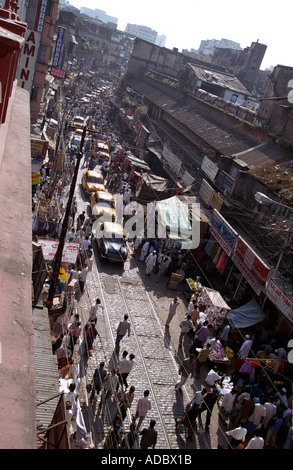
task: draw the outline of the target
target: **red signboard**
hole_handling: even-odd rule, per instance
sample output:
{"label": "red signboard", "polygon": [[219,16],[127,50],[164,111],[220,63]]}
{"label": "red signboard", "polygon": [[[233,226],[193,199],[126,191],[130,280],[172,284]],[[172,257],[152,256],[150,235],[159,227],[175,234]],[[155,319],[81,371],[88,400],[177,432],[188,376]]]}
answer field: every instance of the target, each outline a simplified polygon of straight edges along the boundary
{"label": "red signboard", "polygon": [[240,236],[239,236],[237,240],[235,249],[235,253],[243,262],[250,270],[250,271],[255,278],[260,284],[264,285],[267,280],[270,269],[256,254]]}
{"label": "red signboard", "polygon": [[55,68],[52,67],[51,70],[50,74],[53,76],[54,76],[58,78],[65,79],[66,77],[66,72],[62,70]]}

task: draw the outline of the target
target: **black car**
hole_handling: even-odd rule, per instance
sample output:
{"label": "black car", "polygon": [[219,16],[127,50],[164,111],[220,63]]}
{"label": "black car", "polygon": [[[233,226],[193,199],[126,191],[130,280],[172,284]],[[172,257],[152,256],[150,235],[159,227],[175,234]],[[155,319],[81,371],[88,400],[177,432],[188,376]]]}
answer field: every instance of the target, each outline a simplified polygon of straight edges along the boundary
{"label": "black car", "polygon": [[106,259],[110,261],[119,262],[125,263],[128,255],[125,239],[123,227],[119,224],[112,222],[103,222],[100,227],[100,231],[103,232],[103,236],[99,237],[96,237],[97,248],[98,250],[98,255],[100,259]]}

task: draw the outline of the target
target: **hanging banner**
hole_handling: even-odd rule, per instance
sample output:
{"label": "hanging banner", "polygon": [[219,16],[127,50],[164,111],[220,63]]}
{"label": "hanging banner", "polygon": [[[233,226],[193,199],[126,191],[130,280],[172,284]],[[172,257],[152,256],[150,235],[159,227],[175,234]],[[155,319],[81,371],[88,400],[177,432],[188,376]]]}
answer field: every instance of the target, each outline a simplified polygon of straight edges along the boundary
{"label": "hanging banner", "polygon": [[233,252],[235,244],[238,234],[228,223],[217,210],[214,209],[212,215],[210,223],[210,230],[212,234],[217,241],[222,247],[228,256],[231,256]]}
{"label": "hanging banner", "polygon": [[275,281],[271,280],[269,283],[266,293],[266,294],[268,298],[280,311],[290,322],[292,325],[293,323],[293,305],[292,300],[289,299],[282,291]]}
{"label": "hanging banner", "polygon": [[54,53],[52,61],[52,67],[54,68],[58,67],[59,62],[60,60],[62,47],[64,34],[65,32],[65,28],[61,27],[59,27],[56,41]]}
{"label": "hanging banner", "polygon": [[235,254],[245,265],[250,271],[252,275],[261,285],[265,285],[269,275],[270,269],[257,255],[249,246],[244,240],[241,236],[239,236],[236,243],[235,250]]}
{"label": "hanging banner", "polygon": [[[52,261],[54,259],[59,243],[54,240],[45,239],[39,238],[38,243],[42,248],[44,259],[48,261]],[[79,244],[75,243],[65,242],[62,257],[62,262],[67,263],[75,264],[79,250]]]}
{"label": "hanging banner", "polygon": [[48,147],[49,142],[45,140],[39,139],[31,138],[31,156],[33,159],[42,160],[46,157],[46,154]]}
{"label": "hanging banner", "polygon": [[36,171],[38,172],[31,173],[32,181],[32,185],[34,185],[40,183],[41,179],[41,175],[40,171]]}

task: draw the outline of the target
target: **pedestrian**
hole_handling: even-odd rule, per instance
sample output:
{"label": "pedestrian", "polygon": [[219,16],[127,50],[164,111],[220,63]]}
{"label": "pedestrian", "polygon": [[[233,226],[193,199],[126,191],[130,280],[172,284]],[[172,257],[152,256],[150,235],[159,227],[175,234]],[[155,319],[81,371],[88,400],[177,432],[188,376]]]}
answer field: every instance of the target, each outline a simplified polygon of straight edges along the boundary
{"label": "pedestrian", "polygon": [[246,359],[248,356],[253,342],[252,341],[249,335],[245,335],[245,340],[239,350],[237,354],[237,357],[240,359]]}
{"label": "pedestrian", "polygon": [[167,326],[168,327],[171,321],[175,315],[176,313],[177,307],[179,306],[179,302],[178,302],[177,298],[174,298],[169,307],[169,313],[166,322],[165,326]]}
{"label": "pedestrian", "polygon": [[101,390],[106,379],[107,374],[107,370],[104,367],[104,361],[100,362],[99,367],[96,368],[93,377],[93,382],[92,387],[91,400],[93,400],[96,392],[98,396]]}
{"label": "pedestrian", "polygon": [[88,267],[86,265],[82,270],[79,275],[79,285],[81,294],[82,294],[84,290],[84,286],[87,278],[88,271]]}
{"label": "pedestrian", "polygon": [[265,440],[265,444],[266,446],[276,448],[276,441],[279,430],[280,430],[284,423],[282,416],[278,413],[272,420],[266,435]]}
{"label": "pedestrian", "polygon": [[141,249],[140,255],[139,257],[139,261],[144,262],[146,256],[147,256],[150,244],[149,241],[146,241],[143,245]]}
{"label": "pedestrian", "polygon": [[106,377],[103,384],[103,390],[102,388],[101,398],[98,409],[99,413],[101,411],[102,407],[104,407],[107,399],[116,394],[117,390],[117,387],[119,387],[119,382],[115,369],[112,369],[111,371],[107,373]]}
{"label": "pedestrian", "polygon": [[155,266],[157,258],[156,251],[152,251],[147,257],[145,261],[146,267],[145,274],[149,276]]}
{"label": "pedestrian", "polygon": [[234,403],[235,397],[236,399],[237,392],[235,388],[232,388],[232,390],[224,395],[222,402],[219,409],[220,415],[225,422],[230,416]]}
{"label": "pedestrian", "polygon": [[136,411],[134,418],[134,420],[139,419],[136,429],[138,432],[138,430],[141,425],[147,414],[151,409],[151,401],[149,398],[149,390],[145,390],[144,393],[143,397],[138,400]]}
{"label": "pedestrian", "polygon": [[195,355],[191,354],[189,357],[184,359],[179,368],[178,373],[181,376],[179,381],[175,384],[175,389],[180,389],[180,391],[182,387],[186,382],[187,381],[189,374],[192,378],[193,377],[195,362]]}
{"label": "pedestrian", "polygon": [[211,324],[210,325],[207,319],[206,321],[204,321],[203,325],[197,332],[193,343],[189,351],[190,353],[194,352],[196,348],[202,348],[203,344],[207,341],[211,334],[213,328]]}
{"label": "pedestrian", "polygon": [[187,429],[187,434],[188,440],[192,440],[194,430],[195,422],[199,414],[199,404],[195,402],[191,405],[187,404],[185,411],[184,416],[180,417],[175,420],[175,424],[176,428],[181,424],[183,424]]}
{"label": "pedestrian", "polygon": [[121,449],[131,449],[135,448],[137,441],[138,437],[138,433],[136,432],[136,428],[135,423],[131,423],[130,425],[130,429],[129,433],[126,434],[121,443]]}
{"label": "pedestrian", "polygon": [[193,302],[193,307],[190,311],[189,313],[191,317],[191,320],[196,328],[197,324],[197,323],[199,319],[200,313],[198,306],[196,302]]}
{"label": "pedestrian", "polygon": [[127,390],[122,396],[119,405],[119,411],[123,420],[125,419],[127,412],[127,408],[128,410],[131,406],[134,398],[135,387],[133,386],[131,386],[128,392]]}
{"label": "pedestrian", "polygon": [[233,429],[225,432],[228,436],[232,436],[232,438],[230,442],[231,446],[235,449],[239,448],[243,448],[247,432],[247,431],[244,427],[240,426],[238,427]]}
{"label": "pedestrian", "polygon": [[86,336],[85,334],[86,347],[87,353],[90,354],[90,351],[94,350],[94,341],[98,333],[95,327],[95,323],[93,322],[88,322],[86,326],[85,325],[85,330]]}
{"label": "pedestrian", "polygon": [[207,411],[206,416],[205,427],[205,431],[209,431],[210,422],[213,409],[214,406],[217,401],[218,397],[217,390],[213,387],[211,391],[205,393],[203,397],[203,402],[200,408],[199,412],[200,414],[205,411]]}
{"label": "pedestrian", "polygon": [[181,322],[180,325],[181,331],[179,337],[179,343],[178,345],[181,349],[182,347],[183,337],[188,333],[193,330],[193,324],[190,318],[190,314],[187,314]]}
{"label": "pedestrian", "polygon": [[130,323],[128,320],[128,315],[126,314],[125,313],[124,318],[122,321],[121,320],[117,328],[116,344],[116,352],[119,352],[120,347],[120,343],[122,339],[126,334],[128,331],[128,338],[130,335]]}
{"label": "pedestrian", "polygon": [[78,341],[81,333],[81,322],[77,322],[74,326],[75,327],[71,327],[68,331],[70,332],[71,336],[71,348],[73,351],[73,349],[75,345]]}
{"label": "pedestrian", "polygon": [[85,211],[84,211],[80,214],[79,215],[77,219],[77,231],[79,231],[82,227],[85,220]]}
{"label": "pedestrian", "polygon": [[85,261],[89,256],[90,251],[91,247],[91,242],[88,235],[87,236],[86,234],[85,239],[83,239],[80,245],[80,250],[82,262],[84,263]]}
{"label": "pedestrian", "polygon": [[[234,426],[237,427],[239,423],[243,423],[245,426],[249,418],[253,413],[254,412],[255,404],[253,400],[253,397],[249,396],[250,397],[242,397],[244,398],[240,400],[242,401],[236,405],[237,409],[239,409],[239,411],[234,420],[233,423]],[[238,402],[240,401],[239,399]]]}
{"label": "pedestrian", "polygon": [[196,359],[196,378],[198,379],[200,376],[200,371],[203,364],[207,361],[210,351],[210,343],[207,343],[199,353]]}
{"label": "pedestrian", "polygon": [[134,362],[135,355],[134,354],[130,354],[128,360],[127,358],[128,352],[124,351],[122,356],[122,360],[119,362],[118,367],[118,375],[121,385],[124,384],[126,390],[128,387],[127,378],[132,369]]}
{"label": "pedestrian", "polygon": [[261,427],[262,426],[262,422],[264,418],[266,413],[266,409],[264,406],[264,400],[254,396],[253,400],[255,404],[254,410],[252,414],[248,419],[246,427],[247,429],[248,434],[253,434],[255,430]]}
{"label": "pedestrian", "polygon": [[167,258],[163,257],[160,264],[159,265],[155,283],[159,283],[161,278],[165,273],[166,267],[166,259]]}
{"label": "pedestrian", "polygon": [[261,430],[255,430],[253,437],[250,440],[245,448],[246,449],[263,449],[264,447],[264,440],[262,436],[261,435]]}
{"label": "pedestrian", "polygon": [[230,326],[228,321],[226,318],[224,321],[224,326],[222,330],[220,335],[220,339],[223,345],[227,345],[229,337],[230,330]]}
{"label": "pedestrian", "polygon": [[91,307],[89,314],[89,321],[91,321],[95,322],[95,325],[97,322],[97,313],[99,309],[102,309],[103,311],[103,308],[101,304],[101,302],[99,298],[98,297]]}
{"label": "pedestrian", "polygon": [[154,450],[157,442],[157,432],[155,429],[156,422],[155,420],[151,420],[149,424],[149,427],[147,428],[142,429],[139,434],[142,436],[140,443],[140,448],[143,449],[147,449],[150,447]]}

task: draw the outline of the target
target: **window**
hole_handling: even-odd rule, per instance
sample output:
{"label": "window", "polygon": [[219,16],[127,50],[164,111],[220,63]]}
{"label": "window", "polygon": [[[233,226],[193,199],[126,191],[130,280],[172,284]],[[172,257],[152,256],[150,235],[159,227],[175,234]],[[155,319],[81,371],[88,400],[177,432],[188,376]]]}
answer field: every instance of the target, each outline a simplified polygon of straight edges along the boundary
{"label": "window", "polygon": [[237,99],[238,99],[238,95],[234,94],[231,96],[231,101],[232,103],[236,103]]}
{"label": "window", "polygon": [[52,15],[53,8],[53,4],[52,0],[48,0],[46,10],[46,14],[44,15],[51,17]]}
{"label": "window", "polygon": [[38,60],[42,62],[45,62],[47,46],[43,44],[40,44],[38,54]]}

